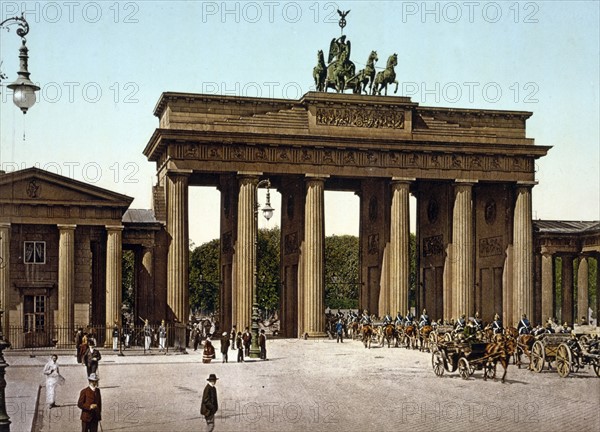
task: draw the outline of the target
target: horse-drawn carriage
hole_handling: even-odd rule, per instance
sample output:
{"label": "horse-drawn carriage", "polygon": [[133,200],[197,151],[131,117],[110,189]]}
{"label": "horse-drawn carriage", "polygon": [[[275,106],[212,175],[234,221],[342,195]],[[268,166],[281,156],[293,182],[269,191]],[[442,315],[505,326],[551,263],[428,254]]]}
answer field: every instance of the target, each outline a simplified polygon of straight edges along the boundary
{"label": "horse-drawn carriage", "polygon": [[437,350],[440,343],[445,341],[448,342],[454,340],[453,333],[454,327],[451,325],[436,325],[433,329],[429,334],[429,344],[431,351]]}
{"label": "horse-drawn carriage", "polygon": [[504,373],[502,377],[502,382],[504,382],[511,347],[507,346],[507,341],[492,343],[472,341],[473,340],[454,340],[450,341],[438,341],[436,350],[432,350],[432,365],[434,373],[439,377],[443,376],[444,371],[452,373],[457,370],[462,378],[466,380],[473,375],[476,370],[483,370],[483,377],[485,381],[488,378],[495,378],[496,374],[496,366],[499,360],[504,368]]}
{"label": "horse-drawn carriage", "polygon": [[582,368],[588,365],[593,369],[597,377],[600,377],[600,340],[593,338],[573,335],[571,339],[560,344],[557,349],[556,356],[556,368],[560,377],[566,377],[572,372],[576,373]]}

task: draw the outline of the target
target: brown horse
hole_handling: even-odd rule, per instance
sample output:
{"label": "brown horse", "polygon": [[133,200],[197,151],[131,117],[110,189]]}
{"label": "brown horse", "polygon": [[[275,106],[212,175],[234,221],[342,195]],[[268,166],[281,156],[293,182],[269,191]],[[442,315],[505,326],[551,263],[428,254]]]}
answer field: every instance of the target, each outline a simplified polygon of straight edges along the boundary
{"label": "brown horse", "polygon": [[407,348],[410,346],[412,349],[416,349],[417,347],[418,330],[415,324],[410,324],[405,327],[404,332],[404,342]]}
{"label": "brown horse", "polygon": [[420,351],[424,351],[425,350],[430,351],[429,344],[429,336],[432,331],[433,331],[433,327],[429,325],[425,325],[419,330],[420,346]]}
{"label": "brown horse", "polygon": [[371,341],[373,333],[373,329],[371,325],[365,323],[362,327],[362,341],[365,347],[370,349],[371,347]]}
{"label": "brown horse", "polygon": [[533,335],[529,334],[518,335],[517,344],[514,357],[515,364],[520,368],[521,366],[521,355],[524,354],[526,355],[529,361],[529,369],[533,368],[532,367],[531,357],[532,357],[531,349],[536,339]]}
{"label": "brown horse", "polygon": [[[487,363],[492,366],[493,370],[495,370],[496,364],[500,362],[504,370],[501,380],[504,384],[510,357],[513,356],[516,350],[516,341],[512,339],[506,338],[501,342],[495,342],[487,344],[485,351],[485,356],[488,358]],[[488,367],[484,367],[484,380],[487,380],[488,374]]]}
{"label": "brown horse", "polygon": [[390,345],[393,338],[394,342],[394,346],[398,348],[398,340],[395,325],[390,323],[386,325],[383,329],[383,335],[385,339],[386,341],[387,339],[388,348],[390,348]]}

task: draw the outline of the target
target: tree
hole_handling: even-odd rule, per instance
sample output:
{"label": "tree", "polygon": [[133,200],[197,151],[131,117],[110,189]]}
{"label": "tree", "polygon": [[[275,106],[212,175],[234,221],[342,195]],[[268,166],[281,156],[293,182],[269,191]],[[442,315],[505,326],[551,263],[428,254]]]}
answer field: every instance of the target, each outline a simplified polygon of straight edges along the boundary
{"label": "tree", "polygon": [[219,262],[220,246],[220,239],[216,239],[195,248],[190,255],[190,272],[189,276],[190,300],[190,307],[193,312],[201,312],[206,314],[218,311],[219,302],[220,280]]}
{"label": "tree", "polygon": [[132,318],[131,314],[133,313],[135,304],[134,285],[135,253],[131,250],[123,250],[122,255],[122,300],[123,308],[126,312],[123,314],[126,321],[130,322]]}
{"label": "tree", "polygon": [[258,251],[257,282],[257,299],[260,310],[264,312],[266,316],[272,315],[279,307],[279,287],[281,286],[280,271],[280,231],[279,226],[271,229],[260,229],[258,233],[258,243],[257,247]]}
{"label": "tree", "polygon": [[359,287],[359,246],[358,237],[349,235],[338,236],[333,236],[325,237],[325,306],[334,309],[346,309],[350,308],[354,309],[358,307]]}

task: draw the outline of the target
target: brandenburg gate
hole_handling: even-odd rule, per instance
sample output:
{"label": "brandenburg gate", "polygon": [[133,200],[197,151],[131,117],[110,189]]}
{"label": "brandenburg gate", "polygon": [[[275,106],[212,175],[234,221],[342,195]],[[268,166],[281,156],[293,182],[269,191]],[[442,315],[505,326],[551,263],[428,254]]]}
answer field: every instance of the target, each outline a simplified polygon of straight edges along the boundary
{"label": "brandenburg gate", "polygon": [[[360,197],[360,308],[376,314],[407,312],[409,295],[410,194],[416,197],[417,256],[418,264],[416,307],[426,307],[431,318],[454,318],[477,311],[489,322],[497,311],[506,323],[514,323],[523,312],[538,322],[542,318],[534,299],[531,193],[535,182],[535,160],[545,155],[550,147],[534,145],[534,140],[526,136],[526,122],[531,112],[427,107],[411,102],[410,98],[337,93],[309,92],[298,100],[259,98],[163,92],[154,111],[160,122],[143,152],[157,166],[155,205],[166,206],[166,227],[169,238],[167,270],[167,304],[173,319],[186,322],[189,314],[188,287],[188,187],[193,186],[216,186],[220,192],[221,300],[220,317],[222,328],[250,326],[253,285],[256,191],[259,180],[268,178],[281,195],[281,271],[280,312],[282,333],[287,336],[320,335],[324,330],[324,191],[352,191]],[[202,213],[191,215],[194,224],[203,224]]]}

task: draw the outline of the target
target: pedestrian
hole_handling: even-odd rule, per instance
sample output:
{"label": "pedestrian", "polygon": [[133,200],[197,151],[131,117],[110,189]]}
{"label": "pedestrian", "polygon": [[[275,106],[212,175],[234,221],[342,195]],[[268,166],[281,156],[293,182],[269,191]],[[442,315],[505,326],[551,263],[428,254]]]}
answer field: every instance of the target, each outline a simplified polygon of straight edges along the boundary
{"label": "pedestrian", "polygon": [[216,383],[218,379],[215,374],[210,374],[207,380],[208,382],[203,392],[201,404],[201,413],[205,418],[207,426],[206,431],[211,432],[214,430],[214,418],[215,414],[218,410],[218,400],[217,396]]}
{"label": "pedestrian", "polygon": [[62,385],[65,381],[64,377],[60,375],[59,368],[57,361],[58,357],[56,354],[52,354],[51,359],[45,364],[43,373],[46,377],[46,401],[49,409],[59,406],[55,404],[56,385]]}
{"label": "pedestrian", "polygon": [[90,374],[88,378],[89,385],[80,392],[77,407],[82,410],[80,418],[82,423],[82,432],[97,432],[99,423],[101,419],[102,403],[100,390],[98,384],[99,380],[97,374]]}
{"label": "pedestrian", "polygon": [[113,328],[112,335],[112,345],[113,351],[118,351],[118,350],[119,330],[117,324],[118,323],[115,323]]}
{"label": "pedestrian", "polygon": [[236,340],[236,344],[238,351],[237,362],[244,362],[244,349],[242,337],[242,333],[238,331]]}
{"label": "pedestrian", "polygon": [[100,351],[95,348],[95,344],[90,341],[88,349],[84,357],[84,363],[86,367],[87,374],[89,377],[92,373],[96,375],[99,373],[97,371],[98,367],[98,362],[102,357]]}
{"label": "pedestrian", "polygon": [[130,341],[132,333],[133,333],[134,327],[133,323],[129,323],[129,325],[125,327],[124,331],[125,335],[125,348],[130,348]]}
{"label": "pedestrian", "polygon": [[191,335],[193,342],[194,351],[196,351],[200,342],[200,331],[196,322],[193,326],[193,329]]}
{"label": "pedestrian", "polygon": [[79,350],[78,352],[80,361],[77,363],[83,363],[84,365],[84,357],[87,351],[89,346],[88,343],[88,335],[87,331],[82,333],[81,343],[79,346]]}
{"label": "pedestrian", "polygon": [[77,363],[81,364],[82,362],[82,358],[81,347],[83,340],[84,335],[82,327],[79,327],[75,337],[76,347],[76,353]]}
{"label": "pedestrian", "polygon": [[343,327],[344,327],[342,319],[338,319],[338,321],[336,324],[337,343],[343,343]]}
{"label": "pedestrian", "polygon": [[250,332],[248,327],[246,327],[244,333],[242,337],[244,348],[246,358],[250,355],[250,348],[252,339],[252,335]]}
{"label": "pedestrian", "polygon": [[213,358],[215,358],[215,352],[214,347],[212,344],[210,337],[208,337],[205,342],[205,346],[204,346],[202,362],[205,363],[210,363]]}
{"label": "pedestrian", "polygon": [[266,337],[265,330],[261,328],[258,340],[260,351],[260,358],[263,360],[267,360],[266,355]]}
{"label": "pedestrian", "polygon": [[161,352],[165,350],[166,344],[166,331],[165,322],[166,321],[162,320],[158,330],[159,336],[159,352]]}
{"label": "pedestrian", "polygon": [[143,328],[144,336],[144,347],[145,351],[151,352],[151,348],[150,350],[151,344],[152,330],[150,326],[149,327],[149,322],[146,318],[145,323]]}
{"label": "pedestrian", "polygon": [[230,343],[228,334],[227,332],[223,332],[221,340],[221,344],[222,362],[227,364],[228,360],[228,352]]}
{"label": "pedestrian", "polygon": [[234,350],[235,350],[236,346],[236,340],[237,332],[235,323],[232,327],[231,332],[231,349]]}

